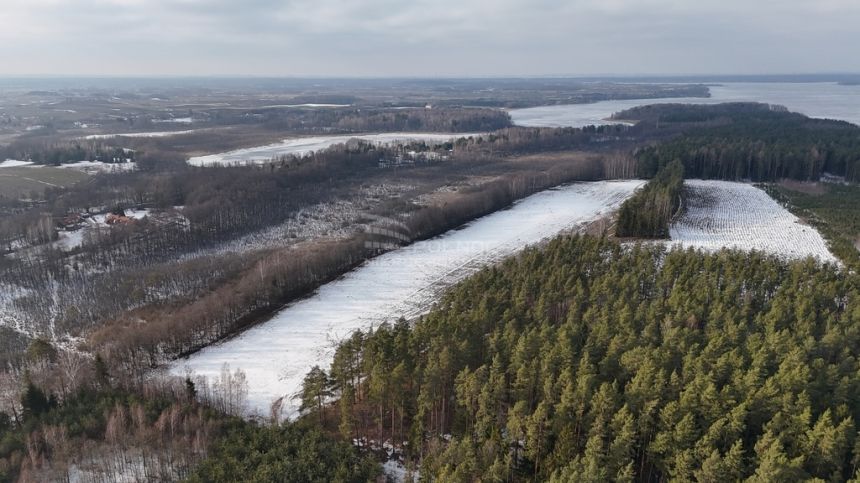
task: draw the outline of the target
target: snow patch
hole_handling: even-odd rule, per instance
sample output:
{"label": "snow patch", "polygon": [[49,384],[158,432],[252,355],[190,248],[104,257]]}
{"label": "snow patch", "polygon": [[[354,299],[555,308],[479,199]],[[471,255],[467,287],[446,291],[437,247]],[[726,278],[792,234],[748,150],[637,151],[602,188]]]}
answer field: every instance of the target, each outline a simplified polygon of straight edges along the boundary
{"label": "snow patch", "polygon": [[151,121],[154,123],[171,123],[186,124],[190,124],[194,122],[194,119],[190,117],[182,117],[184,118],[162,119],[156,119]]}
{"label": "snow patch", "polygon": [[136,170],[136,162],[112,163],[107,163],[99,161],[80,161],[78,162],[61,164],[57,167],[83,171],[89,173],[120,172]]}
{"label": "snow patch", "polygon": [[420,473],[417,471],[411,472],[397,459],[388,459],[382,466],[383,472],[388,479],[396,483],[403,483],[407,481],[411,481],[417,483],[420,479]]}
{"label": "snow patch", "polygon": [[0,168],[16,167],[33,165],[34,163],[30,161],[24,161],[8,159],[4,161],[0,162]]}

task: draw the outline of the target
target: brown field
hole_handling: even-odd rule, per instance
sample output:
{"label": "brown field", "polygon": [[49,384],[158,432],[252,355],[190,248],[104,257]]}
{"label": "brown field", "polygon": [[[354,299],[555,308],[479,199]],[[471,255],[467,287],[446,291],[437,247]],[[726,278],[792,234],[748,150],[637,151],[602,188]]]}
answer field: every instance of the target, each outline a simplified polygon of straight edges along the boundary
{"label": "brown field", "polygon": [[64,188],[75,184],[87,178],[87,174],[75,170],[51,167],[38,167],[25,166],[19,167],[0,168],[0,195],[7,198],[17,198],[29,196],[32,192],[42,193],[48,188]]}
{"label": "brown field", "polygon": [[818,182],[806,182],[788,179],[784,179],[779,182],[779,186],[788,190],[811,195],[821,195],[826,194],[828,190],[825,184]]}

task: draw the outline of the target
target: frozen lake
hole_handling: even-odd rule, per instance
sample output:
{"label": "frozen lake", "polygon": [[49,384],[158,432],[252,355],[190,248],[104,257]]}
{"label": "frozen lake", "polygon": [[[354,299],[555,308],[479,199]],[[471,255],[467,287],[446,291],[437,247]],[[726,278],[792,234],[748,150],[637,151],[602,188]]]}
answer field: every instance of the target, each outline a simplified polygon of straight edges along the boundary
{"label": "frozen lake", "polygon": [[277,157],[287,155],[304,156],[316,151],[322,150],[336,144],[345,143],[351,139],[357,139],[376,144],[392,144],[424,141],[429,144],[440,144],[461,137],[467,137],[477,135],[473,133],[384,133],[380,134],[348,135],[319,136],[287,139],[280,142],[267,145],[190,158],[187,163],[197,166],[227,165],[253,163],[265,163]]}
{"label": "frozen lake", "polygon": [[610,124],[605,120],[616,112],[643,105],[662,103],[712,104],[726,102],[761,102],[786,106],[789,110],[802,113],[811,117],[843,120],[860,125],[860,86],[844,86],[833,83],[724,83],[710,87],[712,98],[671,98],[604,101],[590,104],[581,104],[546,106],[523,109],[517,109],[509,111],[515,124],[524,126],[541,127],[580,127],[591,125]]}
{"label": "frozen lake", "polygon": [[272,402],[284,396],[283,414],[290,418],[297,414],[299,402],[291,398],[300,390],[302,379],[312,366],[317,365],[327,369],[333,357],[335,343],[350,335],[355,329],[363,329],[404,316],[411,317],[428,311],[440,291],[468,275],[525,247],[597,218],[615,209],[644,182],[640,181],[609,181],[573,184],[538,193],[522,200],[509,209],[493,213],[433,239],[415,243],[373,259],[335,281],[324,285],[311,297],[295,302],[267,321],[223,343],[211,346],[186,359],[178,360],[170,370],[181,377],[189,370],[212,380],[217,378],[224,363],[244,371],[248,381],[250,414],[268,415]]}

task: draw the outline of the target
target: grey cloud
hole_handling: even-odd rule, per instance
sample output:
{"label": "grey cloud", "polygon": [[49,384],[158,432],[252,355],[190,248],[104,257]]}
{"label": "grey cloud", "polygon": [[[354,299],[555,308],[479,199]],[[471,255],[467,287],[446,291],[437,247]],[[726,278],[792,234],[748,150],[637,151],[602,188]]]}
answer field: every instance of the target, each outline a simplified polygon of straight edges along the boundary
{"label": "grey cloud", "polygon": [[700,0],[242,0],[5,0],[0,15],[0,74],[119,74],[400,75],[522,75],[620,73],[741,73],[836,71],[860,71],[853,47],[860,44],[860,2],[849,0]]}

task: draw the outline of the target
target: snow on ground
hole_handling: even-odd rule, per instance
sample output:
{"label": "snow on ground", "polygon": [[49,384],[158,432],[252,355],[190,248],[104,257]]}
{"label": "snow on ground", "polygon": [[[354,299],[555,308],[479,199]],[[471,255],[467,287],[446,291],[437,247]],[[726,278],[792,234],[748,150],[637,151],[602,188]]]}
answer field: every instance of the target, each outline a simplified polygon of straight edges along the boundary
{"label": "snow on ground", "polygon": [[[54,167],[79,170],[91,174],[102,172],[109,172],[130,171],[136,169],[136,163],[132,162],[116,163],[106,163],[98,161],[78,161],[80,162],[66,163]],[[0,162],[0,168],[19,167],[24,166],[37,168],[43,165],[36,165],[32,162],[28,161],[10,160]],[[49,183],[44,183],[53,186]]]}
{"label": "snow on ground", "polygon": [[[123,211],[127,218],[138,220],[145,218],[150,213],[150,209],[128,209]],[[88,219],[89,222],[98,225],[107,226],[107,218],[110,214],[104,213],[100,214],[94,215]]]}
{"label": "snow on ground", "polygon": [[83,245],[85,229],[79,229],[72,231],[62,231],[58,232],[58,239],[52,244],[57,248],[64,251],[70,251]]}
{"label": "snow on ground", "polygon": [[18,310],[15,306],[15,301],[30,294],[28,289],[16,285],[6,284],[0,284],[0,325],[14,329],[21,333],[29,334],[30,332],[23,324],[23,320],[19,315]]}
{"label": "snow on ground", "polygon": [[687,247],[700,248],[711,251],[726,247],[747,250],[756,250],[789,258],[802,258],[812,255],[822,261],[836,263],[837,259],[831,254],[824,239],[814,228],[803,223],[769,196],[762,190],[750,184],[711,180],[685,180],[685,208],[679,219],[670,228],[671,243]]}
{"label": "snow on ground", "polygon": [[319,289],[313,296],[293,303],[269,320],[223,343],[211,346],[187,358],[176,361],[171,369],[174,374],[184,376],[188,371],[207,377],[218,377],[224,362],[245,372],[249,387],[249,415],[268,415],[273,401],[286,395],[283,413],[290,418],[297,416],[298,401],[291,398],[299,391],[303,377],[313,365],[328,367],[333,356],[335,344],[357,329],[365,329],[402,316],[411,317],[427,312],[440,291],[468,275],[521,249],[600,217],[615,209],[644,182],[638,181],[612,181],[574,184],[538,193],[518,202],[512,207],[475,220],[464,227],[380,256]]}
{"label": "snow on ground", "polygon": [[418,482],[420,479],[420,475],[417,471],[411,472],[397,459],[388,459],[382,466],[384,475],[391,481],[398,483],[403,483],[407,481]]}
{"label": "snow on ground", "polygon": [[193,133],[200,130],[181,130],[179,131],[170,131],[148,132],[128,133],[98,134],[88,135],[83,138],[89,140],[108,139],[118,137],[151,138],[175,136]]}
{"label": "snow on ground", "polygon": [[196,166],[229,165],[238,164],[259,164],[268,162],[277,157],[286,155],[305,156],[313,152],[322,150],[336,144],[345,143],[352,139],[357,139],[376,144],[394,144],[421,141],[438,144],[462,137],[466,137],[480,135],[473,133],[384,133],[382,134],[347,135],[319,136],[287,139],[280,142],[262,146],[235,150],[223,153],[194,157],[188,160],[189,164]]}
{"label": "snow on ground", "polygon": [[342,199],[310,205],[299,210],[284,222],[221,244],[216,247],[196,251],[183,256],[183,261],[206,256],[211,256],[288,246],[313,238],[343,238],[361,229],[360,220],[373,217],[369,212],[381,202],[399,197],[404,193],[414,189],[415,185],[405,184],[376,184],[364,186],[361,190],[359,196],[347,199]]}
{"label": "snow on ground", "polygon": [[109,172],[107,173],[114,172],[133,171],[137,166],[135,162],[111,163],[107,163],[99,161],[80,161],[78,162],[62,164],[56,167],[62,168],[73,169],[85,172],[91,174]]}
{"label": "snow on ground", "polygon": [[337,104],[315,103],[304,103],[302,104],[286,104],[270,105],[262,106],[261,109],[286,108],[339,108],[350,107],[350,104]]}
{"label": "snow on ground", "polygon": [[194,119],[190,117],[182,117],[184,118],[161,119],[155,119],[151,121],[154,123],[169,123],[186,124],[190,124],[194,122]]}
{"label": "snow on ground", "polygon": [[28,166],[34,164],[29,161],[21,161],[17,160],[7,159],[7,160],[0,162],[0,168],[16,167],[23,166]]}
{"label": "snow on ground", "polygon": [[310,238],[342,238],[354,232],[357,228],[354,224],[363,214],[359,206],[350,201],[338,200],[308,206],[300,210],[293,216],[282,223],[270,227],[221,244],[216,247],[196,251],[182,256],[183,261],[206,256],[222,255],[228,253],[241,253],[253,250],[281,247],[304,241]]}

